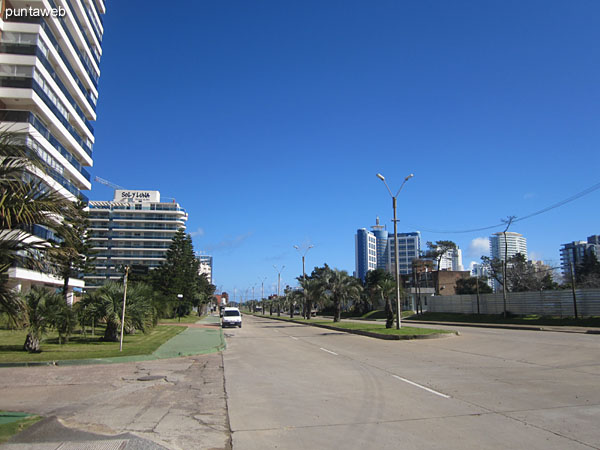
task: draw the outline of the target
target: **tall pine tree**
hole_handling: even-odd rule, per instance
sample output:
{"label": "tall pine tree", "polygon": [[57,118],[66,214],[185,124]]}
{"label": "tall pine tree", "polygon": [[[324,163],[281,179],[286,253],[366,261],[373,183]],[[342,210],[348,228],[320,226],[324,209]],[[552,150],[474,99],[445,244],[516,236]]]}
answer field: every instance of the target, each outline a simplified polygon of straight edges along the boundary
{"label": "tall pine tree", "polygon": [[180,229],[174,236],[170,247],[166,254],[166,259],[161,266],[153,272],[153,282],[155,290],[162,296],[162,310],[171,316],[176,315],[180,317],[189,313],[198,293],[199,263],[195,256],[191,236]]}

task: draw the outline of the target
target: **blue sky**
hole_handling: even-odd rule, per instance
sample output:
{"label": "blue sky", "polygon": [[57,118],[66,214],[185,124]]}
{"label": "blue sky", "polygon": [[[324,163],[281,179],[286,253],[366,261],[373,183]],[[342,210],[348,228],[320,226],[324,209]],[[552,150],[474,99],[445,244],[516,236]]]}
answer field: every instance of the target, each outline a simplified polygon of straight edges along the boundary
{"label": "blue sky", "polygon": [[[509,215],[525,216],[599,183],[600,97],[600,3],[594,0],[444,1],[318,1],[234,0],[180,2],[173,7],[155,0],[107,1],[93,174],[130,189],[160,190],[164,197],[174,197],[189,212],[188,231],[193,234],[195,249],[213,254],[215,282],[221,289],[242,294],[266,276],[265,289],[270,293],[278,277],[273,265],[284,266],[282,282],[292,284],[301,271],[301,258],[292,245],[314,244],[307,256],[307,270],[325,264],[352,272],[354,268],[354,235],[357,228],[373,226],[376,215],[391,229],[391,198],[375,173],[383,173],[394,192],[408,173],[415,173],[399,196],[400,231],[421,231],[423,242],[450,238],[462,248],[465,266],[485,253],[472,242],[499,229],[468,233],[439,233],[424,230],[467,230],[496,224]],[[600,233],[600,189],[569,204],[511,226],[527,238],[530,256],[558,264],[560,244]],[[113,198],[111,189],[95,182],[89,196],[93,201]]]}

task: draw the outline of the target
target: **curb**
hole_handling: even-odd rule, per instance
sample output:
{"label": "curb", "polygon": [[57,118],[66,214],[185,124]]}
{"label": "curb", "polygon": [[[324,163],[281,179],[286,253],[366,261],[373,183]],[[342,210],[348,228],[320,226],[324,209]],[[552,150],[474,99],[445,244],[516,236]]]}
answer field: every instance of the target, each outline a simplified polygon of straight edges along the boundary
{"label": "curb", "polygon": [[253,316],[256,317],[263,318],[309,326],[317,327],[346,333],[360,335],[385,340],[404,340],[427,339],[445,338],[447,337],[460,336],[460,333],[456,331],[452,331],[443,333],[433,333],[425,335],[385,335],[373,332],[358,330],[344,329],[326,325],[320,324],[301,322],[276,317],[260,316]]}

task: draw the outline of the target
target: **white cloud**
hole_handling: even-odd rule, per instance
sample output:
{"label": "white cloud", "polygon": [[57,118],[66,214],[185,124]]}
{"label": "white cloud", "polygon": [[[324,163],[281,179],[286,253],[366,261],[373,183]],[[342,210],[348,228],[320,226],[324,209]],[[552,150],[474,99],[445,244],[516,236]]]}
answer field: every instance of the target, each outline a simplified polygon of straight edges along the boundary
{"label": "white cloud", "polygon": [[191,237],[199,237],[204,235],[204,230],[200,227],[195,231],[193,231],[189,233]]}
{"label": "white cloud", "polygon": [[489,239],[486,237],[477,237],[470,242],[468,250],[469,255],[477,257],[484,255],[489,255]]}

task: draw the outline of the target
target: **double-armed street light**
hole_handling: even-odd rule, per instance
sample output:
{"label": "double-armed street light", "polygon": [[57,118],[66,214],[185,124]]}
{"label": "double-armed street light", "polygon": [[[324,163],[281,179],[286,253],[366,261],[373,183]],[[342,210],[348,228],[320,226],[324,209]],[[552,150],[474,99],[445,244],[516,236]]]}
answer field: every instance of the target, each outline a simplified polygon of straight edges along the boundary
{"label": "double-armed street light", "polygon": [[395,267],[396,289],[397,315],[396,326],[397,330],[401,328],[401,315],[400,292],[399,260],[398,240],[397,225],[397,217],[396,213],[397,209],[397,198],[405,183],[414,176],[414,174],[410,174],[406,177],[395,195],[393,195],[382,174],[378,173],[376,175],[385,185],[392,198],[393,202],[394,241],[395,247]]}

